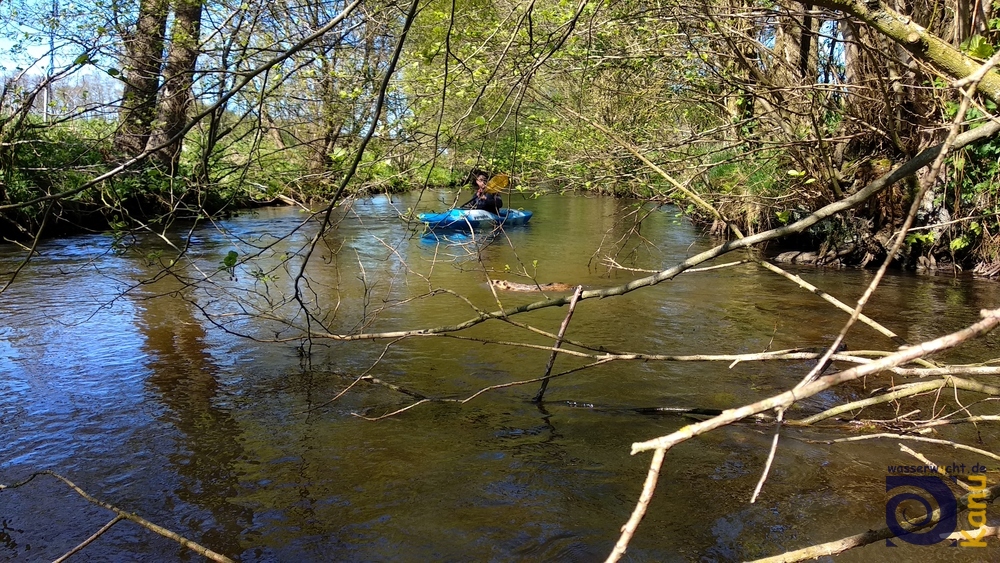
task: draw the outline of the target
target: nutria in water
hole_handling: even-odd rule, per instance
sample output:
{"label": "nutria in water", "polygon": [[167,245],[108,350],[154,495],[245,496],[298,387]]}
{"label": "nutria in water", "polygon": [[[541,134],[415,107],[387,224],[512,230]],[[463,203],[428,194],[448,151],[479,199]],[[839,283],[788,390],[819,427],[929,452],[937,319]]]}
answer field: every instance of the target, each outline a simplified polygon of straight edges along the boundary
{"label": "nutria in water", "polygon": [[520,283],[503,280],[491,280],[490,283],[493,287],[500,290],[528,292],[541,291],[570,291],[574,290],[576,286],[563,283],[529,284]]}

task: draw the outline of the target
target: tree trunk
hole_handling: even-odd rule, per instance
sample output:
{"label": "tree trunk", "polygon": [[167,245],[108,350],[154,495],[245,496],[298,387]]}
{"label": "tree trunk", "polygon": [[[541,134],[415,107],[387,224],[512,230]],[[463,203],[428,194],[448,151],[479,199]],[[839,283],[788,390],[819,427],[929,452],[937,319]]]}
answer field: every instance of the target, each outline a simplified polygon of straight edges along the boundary
{"label": "tree trunk", "polygon": [[201,0],[175,0],[175,11],[168,56],[164,73],[165,80],[161,90],[156,123],[147,145],[156,160],[170,176],[177,174],[183,139],[182,132],[186,124],[187,114],[192,98],[192,85],[199,49],[200,24],[202,9]]}
{"label": "tree trunk", "polygon": [[148,141],[156,111],[156,99],[161,69],[169,0],[141,0],[139,7],[139,16],[134,31],[125,34],[123,67],[124,89],[119,117],[120,125],[115,137],[115,146],[127,158],[135,156],[143,151]]}
{"label": "tree trunk", "polygon": [[783,23],[775,29],[775,51],[784,63],[779,72],[790,75],[783,81],[792,84],[800,83],[806,85],[816,84],[818,76],[817,36],[819,28],[819,20],[811,15],[811,11],[813,7],[811,3],[785,2]]}

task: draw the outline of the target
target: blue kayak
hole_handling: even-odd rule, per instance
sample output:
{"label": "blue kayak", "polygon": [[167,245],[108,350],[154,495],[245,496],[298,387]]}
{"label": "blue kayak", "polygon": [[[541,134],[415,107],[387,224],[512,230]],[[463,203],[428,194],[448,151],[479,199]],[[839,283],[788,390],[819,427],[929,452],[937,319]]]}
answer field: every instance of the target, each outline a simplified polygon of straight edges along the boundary
{"label": "blue kayak", "polygon": [[418,219],[425,224],[432,230],[462,230],[466,231],[483,228],[492,228],[499,225],[506,226],[525,225],[533,215],[531,211],[501,208],[498,215],[484,210],[472,209],[452,209],[442,213],[424,213],[418,214]]}

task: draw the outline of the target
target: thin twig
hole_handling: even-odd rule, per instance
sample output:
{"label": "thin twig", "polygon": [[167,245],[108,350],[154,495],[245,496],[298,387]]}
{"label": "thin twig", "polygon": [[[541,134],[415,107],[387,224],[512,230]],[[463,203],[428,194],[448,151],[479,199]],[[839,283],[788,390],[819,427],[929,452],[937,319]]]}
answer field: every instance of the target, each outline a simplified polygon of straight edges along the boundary
{"label": "thin twig", "polygon": [[[635,268],[627,267],[620,264],[608,255],[601,262],[610,268],[624,271],[644,273],[655,273],[661,270]],[[753,260],[739,260],[722,264],[697,268],[692,268],[686,271],[689,273],[703,272],[732,267],[754,262]]]}
{"label": "thin twig", "polygon": [[659,475],[665,455],[666,449],[657,449],[654,453],[639,500],[629,519],[621,530],[621,535],[613,550],[606,560],[606,563],[613,563],[619,560],[626,550],[628,545],[644,515],[655,490]]}
{"label": "thin twig", "polygon": [[423,403],[432,402],[432,399],[422,399],[405,407],[398,409],[395,411],[376,417],[366,417],[356,413],[351,413],[355,416],[369,421],[377,421],[391,417],[406,411]]}
{"label": "thin twig", "polygon": [[[830,303],[839,309],[849,314],[853,313],[853,309],[831,295],[810,284],[797,275],[793,275],[782,269],[764,260],[757,262],[763,267],[786,278]],[[898,345],[907,345],[906,341],[887,328],[872,319],[866,315],[860,314],[858,319],[880,333],[889,338]]]}
{"label": "thin twig", "polygon": [[[932,461],[925,456],[902,444],[899,444],[900,450],[914,457],[923,463],[928,467],[935,468],[936,472],[943,477],[947,478],[951,477],[943,466]],[[967,491],[971,490],[970,486],[963,481],[956,479],[953,481]]]}
{"label": "thin twig", "polygon": [[[63,482],[78,494],[91,503],[116,513],[119,517],[133,522],[153,532],[170,539],[204,557],[222,563],[235,563],[229,557],[215,552],[166,528],[153,523],[137,515],[123,510],[115,506],[100,500],[92,496],[65,477],[50,470],[45,470],[33,474],[23,481],[8,487],[0,486],[0,489],[17,487],[25,485],[39,475],[49,475]],[[114,521],[107,526],[113,525]]]}
{"label": "thin twig", "polygon": [[774,433],[770,450],[760,477],[750,499],[750,504],[754,504],[761,491],[763,486],[766,481],[775,456],[780,436],[785,409],[779,409],[777,415]]}
{"label": "thin twig", "polygon": [[921,430],[927,428],[952,424],[987,422],[1000,422],[1000,416],[996,415],[978,415],[965,418],[957,419],[935,420],[919,424],[913,427],[913,430]]}
{"label": "thin twig", "polygon": [[[431,402],[436,403],[452,403],[465,404],[485,393],[501,389],[541,382],[547,379],[553,379],[581,371],[607,363],[611,359],[604,359],[551,375],[493,385],[480,389],[464,399],[442,398],[425,398],[405,407],[378,417],[365,417],[355,413],[354,416],[372,421],[381,420],[406,411],[418,405]],[[373,381],[392,388],[391,384],[387,384],[366,376]],[[398,391],[415,396],[421,396],[398,388]]]}
{"label": "thin twig", "polygon": [[972,452],[981,455],[1000,461],[1000,456],[991,452],[951,441],[945,440],[905,434],[880,433],[829,440],[806,440],[810,443],[818,443],[827,444],[853,442],[874,439],[895,439],[917,441],[950,446],[954,448]]}
{"label": "thin twig", "polygon": [[569,308],[559,330],[545,369],[544,377],[539,390],[531,402],[540,403],[543,399],[544,394],[550,380],[549,376],[554,365],[558,350],[563,342],[563,338],[570,322],[580,295],[583,289],[583,285],[578,285],[575,289],[569,304]]}
{"label": "thin twig", "polygon": [[124,519],[124,517],[120,515],[116,515],[114,518],[92,535],[66,553],[53,561],[53,563],[61,563],[80,551],[98,538],[116,524]]}

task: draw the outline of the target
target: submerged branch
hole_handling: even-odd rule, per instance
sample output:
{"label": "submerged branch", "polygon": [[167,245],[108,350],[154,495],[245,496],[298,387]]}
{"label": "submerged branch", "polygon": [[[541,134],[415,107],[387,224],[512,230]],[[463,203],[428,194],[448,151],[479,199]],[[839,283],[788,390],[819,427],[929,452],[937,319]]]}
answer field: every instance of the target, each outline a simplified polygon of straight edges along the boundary
{"label": "submerged branch", "polygon": [[573,315],[579,296],[582,291],[582,286],[577,286],[574,291],[569,307],[568,311],[561,325],[548,360],[540,388],[532,402],[537,403],[541,402],[549,382],[549,376],[553,367],[557,356],[558,350],[561,346],[567,329]]}

